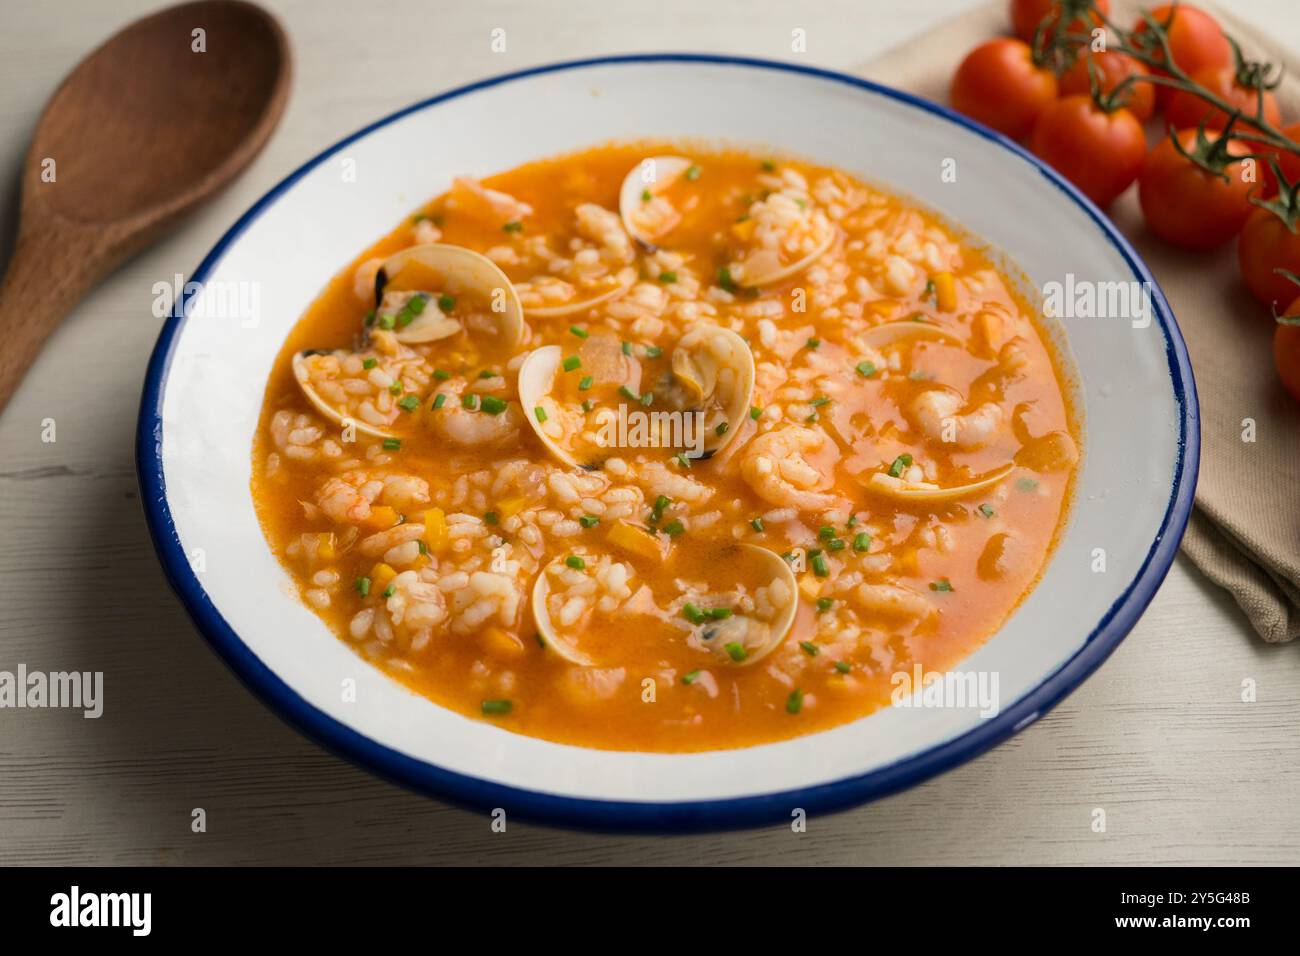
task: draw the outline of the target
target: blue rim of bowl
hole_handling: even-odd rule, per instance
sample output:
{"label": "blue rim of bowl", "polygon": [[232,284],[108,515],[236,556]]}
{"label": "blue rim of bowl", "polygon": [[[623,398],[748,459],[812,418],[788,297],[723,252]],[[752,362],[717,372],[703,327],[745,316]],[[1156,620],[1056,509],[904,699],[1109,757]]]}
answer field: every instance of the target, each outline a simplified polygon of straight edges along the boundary
{"label": "blue rim of bowl", "polygon": [[[501,807],[523,819],[578,828],[630,832],[671,832],[734,829],[788,820],[792,808],[799,807],[811,814],[832,812],[897,792],[970,760],[1028,726],[1062,700],[1111,654],[1146,609],[1173,561],[1192,509],[1199,458],[1200,430],[1195,385],[1185,344],[1161,289],[1135,251],[1103,214],[1069,182],[1013,141],[942,106],[907,93],[837,71],[757,58],[689,53],[658,53],[589,58],[535,67],[481,80],[415,103],[369,125],[330,146],[283,179],[252,206],[215,245],[187,283],[181,306],[165,322],[147,368],[137,431],[137,468],[148,527],[166,576],[204,637],[235,674],[276,713],[326,748],[390,780],[474,809]],[[382,745],[313,707],[254,655],[213,605],[187,560],[176,532],[165,489],[161,450],[164,389],[177,335],[182,328],[191,289],[200,287],[227,249],[271,204],[310,170],[352,142],[406,116],[473,92],[539,75],[595,67],[660,63],[709,64],[785,72],[823,79],[883,96],[943,119],[997,143],[1028,162],[1087,214],[1140,280],[1146,282],[1164,335],[1171,384],[1181,411],[1179,448],[1171,494],[1159,531],[1135,577],[1074,655],[1015,703],[965,734],[866,773],[811,787],[734,798],[672,802],[610,801],[535,792],[456,773]]]}

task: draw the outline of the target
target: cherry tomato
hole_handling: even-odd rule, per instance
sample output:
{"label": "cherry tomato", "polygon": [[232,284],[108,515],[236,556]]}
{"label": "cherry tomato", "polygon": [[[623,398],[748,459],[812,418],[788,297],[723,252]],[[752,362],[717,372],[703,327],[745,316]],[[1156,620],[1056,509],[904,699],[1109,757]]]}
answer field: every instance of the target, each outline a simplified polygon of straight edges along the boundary
{"label": "cherry tomato", "polygon": [[1074,95],[1059,100],[1047,108],[1036,123],[1030,145],[1033,151],[1060,172],[1099,206],[1105,208],[1134,181],[1142,167],[1146,154],[1145,136],[1141,123],[1126,109],[1122,108],[1109,112],[1104,111],[1087,95]]}
{"label": "cherry tomato", "polygon": [[[1232,48],[1218,23],[1209,13],[1188,4],[1161,4],[1149,12],[1159,24],[1164,24],[1174,62],[1189,75],[1202,69],[1232,66],[1233,61]],[[1161,86],[1156,93],[1157,107],[1164,108],[1172,95],[1172,90]],[[1141,35],[1149,31],[1146,21],[1140,18],[1134,28],[1135,33]],[[1151,52],[1158,58],[1164,57],[1158,43]]]}
{"label": "cherry tomato", "polygon": [[[1140,203],[1148,228],[1168,242],[1191,249],[1203,250],[1213,248],[1231,239],[1240,229],[1253,208],[1248,198],[1255,184],[1244,179],[1240,162],[1224,164],[1222,176],[1211,173],[1190,161],[1175,149],[1172,138],[1167,138],[1148,154],[1138,177]],[[1197,130],[1183,130],[1175,133],[1184,149],[1191,153],[1197,152]],[[1250,151],[1245,144],[1234,141],[1225,145],[1228,156],[1240,156]]]}
{"label": "cherry tomato", "polygon": [[[1018,38],[1031,44],[1039,27],[1050,15],[1051,19],[1044,33],[1044,38],[1048,39],[1059,30],[1063,15],[1070,18],[1062,32],[1084,34],[1101,25],[1101,21],[1095,12],[1089,12],[1087,2],[1065,0],[1011,0],[1009,10],[1013,31]],[[1094,7],[1103,15],[1109,15],[1110,0],[1096,0]]]}
{"label": "cherry tomato", "polygon": [[[1255,152],[1275,155],[1288,182],[1293,184],[1300,180],[1300,155],[1292,152],[1260,145]],[[1259,161],[1260,169],[1260,179],[1263,184],[1262,193],[1265,197],[1276,195],[1278,184],[1271,165],[1265,157]],[[1282,128],[1283,133],[1293,142],[1300,143],[1300,122]]]}
{"label": "cherry tomato", "polygon": [[[1091,93],[1091,80],[1088,65],[1090,60],[1097,69],[1100,92],[1104,95],[1110,95],[1120,83],[1130,75],[1146,76],[1149,71],[1140,62],[1121,52],[1104,51],[1082,56],[1060,77],[1059,85],[1061,96]],[[1128,99],[1123,105],[1140,121],[1147,121],[1154,114],[1155,95],[1154,84],[1146,82],[1135,82],[1128,89]]]}
{"label": "cherry tomato", "polygon": [[1016,39],[1000,38],[985,42],[971,51],[958,67],[950,91],[951,104],[960,112],[1016,139],[1026,137],[1041,112],[1057,98],[1058,86],[1056,76],[1049,67],[1036,65],[1029,45]]}
{"label": "cherry tomato", "polygon": [[1274,271],[1279,268],[1300,275],[1300,222],[1294,228],[1272,211],[1257,207],[1250,215],[1242,230],[1238,246],[1238,256],[1241,275],[1253,295],[1267,306],[1287,302],[1297,294],[1297,287],[1294,282]]}
{"label": "cherry tomato", "polygon": [[1274,337],[1273,352],[1276,372],[1284,387],[1296,401],[1300,401],[1300,297],[1291,303],[1284,317],[1277,320]]}
{"label": "cherry tomato", "polygon": [[[1240,110],[1247,116],[1256,116],[1259,98],[1253,85],[1243,85],[1235,67],[1202,68],[1191,74],[1193,81]],[[1167,119],[1175,128],[1196,128],[1204,118],[1208,129],[1220,130],[1226,125],[1228,114],[1191,91],[1180,91],[1174,93],[1167,106]],[[1273,94],[1265,89],[1263,95],[1265,120],[1275,128],[1281,124],[1281,114]],[[1239,120],[1235,128],[1256,129],[1252,124]]]}

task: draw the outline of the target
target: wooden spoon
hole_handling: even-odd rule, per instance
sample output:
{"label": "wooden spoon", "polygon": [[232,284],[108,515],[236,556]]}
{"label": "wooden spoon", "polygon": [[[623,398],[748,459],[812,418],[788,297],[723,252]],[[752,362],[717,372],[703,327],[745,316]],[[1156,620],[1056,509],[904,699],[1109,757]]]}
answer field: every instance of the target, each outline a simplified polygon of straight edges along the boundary
{"label": "wooden spoon", "polygon": [[288,95],[291,59],[283,30],[272,16],[253,4],[234,0],[204,0],[172,7],[127,26],[83,60],[53,94],[37,125],[23,171],[19,229],[13,254],[0,294],[0,410],[6,403],[57,323],[100,279],[234,179],[263,147],[281,114]]}

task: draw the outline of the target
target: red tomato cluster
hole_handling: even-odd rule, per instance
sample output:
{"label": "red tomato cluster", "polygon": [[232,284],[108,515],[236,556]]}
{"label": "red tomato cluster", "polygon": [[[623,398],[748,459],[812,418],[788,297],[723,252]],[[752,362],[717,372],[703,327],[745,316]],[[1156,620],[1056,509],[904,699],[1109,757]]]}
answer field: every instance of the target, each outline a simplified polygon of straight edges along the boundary
{"label": "red tomato cluster", "polygon": [[[1280,189],[1267,156],[1274,157],[1288,183],[1300,181],[1300,154],[1220,137],[1229,116],[1193,91],[1177,90],[1138,78],[1166,74],[1164,48],[1150,42],[1149,18],[1164,28],[1171,61],[1195,84],[1249,116],[1259,116],[1294,142],[1300,142],[1300,122],[1285,127],[1273,93],[1256,85],[1260,65],[1241,61],[1215,17],[1184,2],[1158,5],[1132,26],[1132,51],[1153,61],[1149,67],[1127,53],[1093,48],[1091,41],[1106,29],[1110,0],[1009,0],[1013,37],[994,38],[973,49],[955,70],[949,95],[955,109],[1024,144],[1104,209],[1137,181],[1139,201],[1148,229],[1167,242],[1192,250],[1214,249],[1237,237],[1241,274],[1250,293],[1275,310],[1289,304],[1276,326],[1273,355],[1282,384],[1300,401],[1300,289],[1285,273],[1300,276],[1300,212]],[[1169,134],[1148,152],[1145,123],[1162,109]],[[1051,45],[1071,47],[1072,60],[1051,55]],[[1239,118],[1233,129],[1257,129]]]}

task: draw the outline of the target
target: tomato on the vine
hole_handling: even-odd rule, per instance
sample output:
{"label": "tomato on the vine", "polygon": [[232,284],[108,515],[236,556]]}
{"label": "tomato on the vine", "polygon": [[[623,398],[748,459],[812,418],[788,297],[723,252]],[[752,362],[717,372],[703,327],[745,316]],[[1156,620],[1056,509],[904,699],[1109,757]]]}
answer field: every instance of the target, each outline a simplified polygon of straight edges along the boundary
{"label": "tomato on the vine", "polygon": [[[1265,156],[1259,160],[1261,174],[1260,178],[1263,185],[1262,196],[1274,196],[1278,190],[1278,181],[1266,156],[1275,156],[1286,180],[1293,184],[1300,180],[1300,154],[1257,143],[1255,151]],[[1281,132],[1294,143],[1300,143],[1300,122],[1282,128]]]}
{"label": "tomato on the vine", "polygon": [[[1091,94],[1092,86],[1089,62],[1096,68],[1099,92],[1104,96],[1113,95],[1117,87],[1131,75],[1145,76],[1150,74],[1143,64],[1124,53],[1113,51],[1101,51],[1078,57],[1072,66],[1061,75],[1059,85],[1062,97],[1078,94]],[[1155,97],[1154,84],[1139,80],[1129,85],[1123,105],[1141,122],[1150,119],[1154,112]]]}
{"label": "tomato on the vine", "polygon": [[[1228,241],[1239,231],[1253,208],[1249,198],[1255,183],[1245,177],[1239,157],[1250,152],[1248,146],[1236,140],[1210,139],[1194,130],[1182,130],[1167,138],[1148,154],[1138,177],[1140,204],[1147,224],[1158,236],[1176,245],[1199,250],[1211,249]],[[1175,135],[1181,150],[1175,146]]]}
{"label": "tomato on the vine", "polygon": [[[1178,3],[1157,5],[1148,15],[1164,27],[1173,61],[1181,70],[1190,75],[1199,70],[1231,66],[1233,61],[1232,48],[1219,23],[1210,14],[1189,4]],[[1133,43],[1148,43],[1149,53],[1163,62],[1164,51],[1153,35],[1145,19],[1139,18],[1134,28]],[[1171,96],[1171,90],[1162,86],[1156,93],[1157,105],[1164,108]]]}
{"label": "tomato on the vine", "polygon": [[985,42],[971,51],[958,67],[951,86],[950,99],[957,110],[1013,138],[1020,139],[1030,132],[1036,119],[1058,95],[1057,77],[1049,67],[1038,62],[1028,44],[1016,39],[1000,38]]}
{"label": "tomato on the vine", "polygon": [[1109,15],[1110,0],[1096,0],[1091,4],[1086,0],[1011,0],[1009,12],[1014,34],[1026,43],[1032,43],[1040,26],[1051,17],[1044,29],[1044,39],[1049,40],[1058,33],[1086,34],[1102,24],[1098,12],[1103,16]]}
{"label": "tomato on the vine", "polygon": [[[1259,64],[1247,64],[1237,67],[1219,67],[1203,68],[1191,74],[1192,80],[1233,107],[1239,109],[1247,118],[1257,116],[1261,91],[1256,87],[1253,69],[1259,69]],[[1208,129],[1221,130],[1228,122],[1228,114],[1196,93],[1186,90],[1180,90],[1174,93],[1167,106],[1167,119],[1175,128],[1194,128],[1204,121]],[[1281,122],[1281,114],[1273,93],[1266,88],[1262,90],[1263,116],[1266,122],[1276,128]],[[1238,121],[1237,129],[1255,129],[1252,124],[1243,119]]]}
{"label": "tomato on the vine", "polygon": [[1300,275],[1300,199],[1295,190],[1290,190],[1279,199],[1266,202],[1251,213],[1242,230],[1238,245],[1238,259],[1242,278],[1253,295],[1267,306],[1290,301],[1297,293],[1297,284],[1277,269]]}
{"label": "tomato on the vine", "polygon": [[1300,298],[1296,298],[1283,315],[1276,320],[1273,347],[1274,364],[1279,378],[1284,387],[1296,401],[1300,401]]}
{"label": "tomato on the vine", "polygon": [[1034,152],[1060,172],[1099,206],[1105,208],[1133,182],[1142,167],[1146,154],[1145,136],[1141,123],[1125,108],[1104,111],[1089,95],[1073,95],[1057,101],[1046,109],[1035,126],[1030,145]]}

